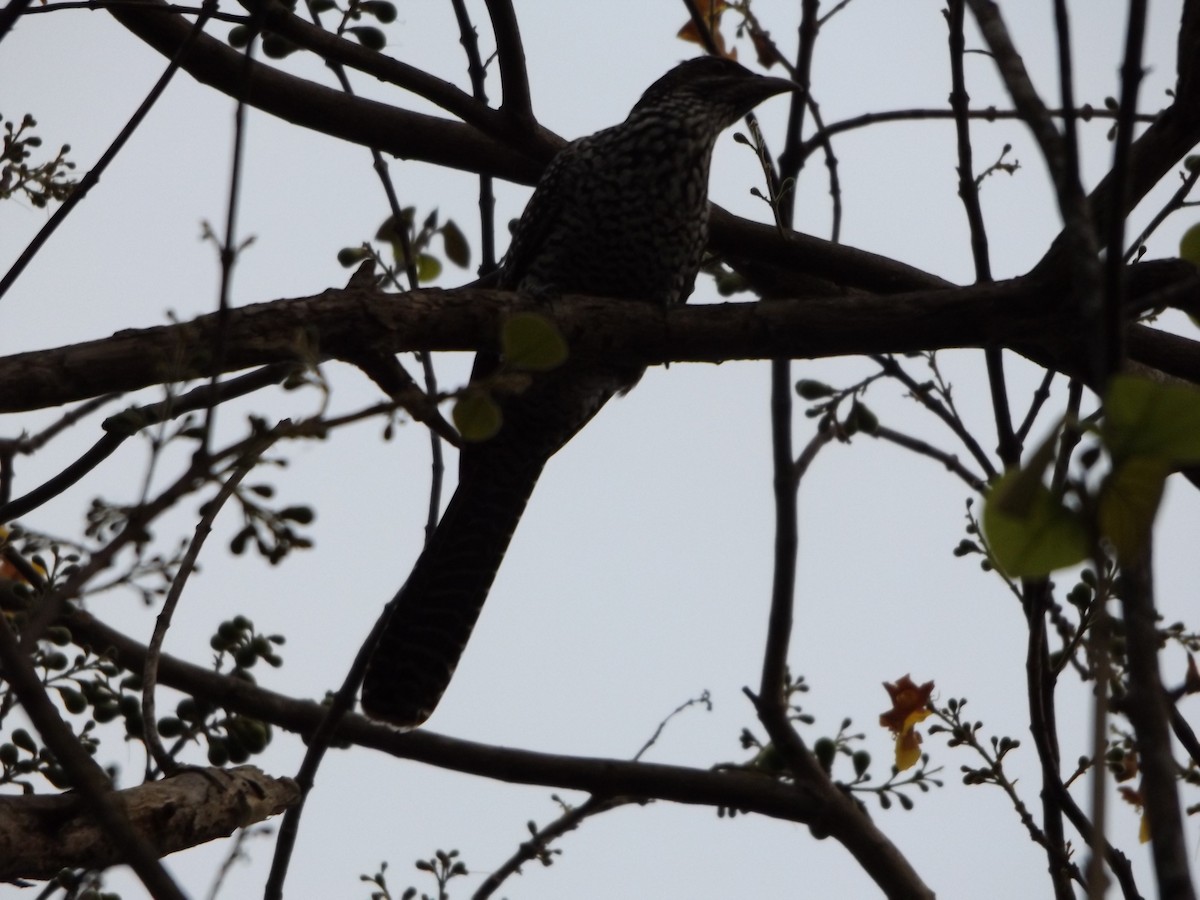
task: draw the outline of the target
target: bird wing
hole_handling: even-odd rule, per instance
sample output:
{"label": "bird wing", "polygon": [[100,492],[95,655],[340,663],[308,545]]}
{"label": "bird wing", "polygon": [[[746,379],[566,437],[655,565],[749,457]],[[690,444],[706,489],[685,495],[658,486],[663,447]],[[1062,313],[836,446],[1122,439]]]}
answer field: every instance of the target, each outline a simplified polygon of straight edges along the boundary
{"label": "bird wing", "polygon": [[557,155],[544,172],[514,231],[512,240],[502,263],[499,287],[504,290],[516,290],[561,216],[564,198],[569,192],[567,183],[575,148],[574,143],[568,145]]}

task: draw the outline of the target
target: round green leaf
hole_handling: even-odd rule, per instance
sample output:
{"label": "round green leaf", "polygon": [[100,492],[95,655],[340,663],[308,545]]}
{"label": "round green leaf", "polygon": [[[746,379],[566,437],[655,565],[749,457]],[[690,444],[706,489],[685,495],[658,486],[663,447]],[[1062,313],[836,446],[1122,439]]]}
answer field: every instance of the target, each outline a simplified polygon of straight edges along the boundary
{"label": "round green leaf", "polygon": [[437,258],[425,253],[420,253],[417,258],[417,273],[418,281],[423,284],[428,283],[434,280],[441,274],[442,268],[441,262]]}
{"label": "round green leaf", "polygon": [[446,255],[450,260],[460,267],[467,267],[470,262],[470,251],[468,243],[461,229],[452,221],[447,221],[440,230],[443,239]]}
{"label": "round green leaf", "polygon": [[1004,502],[1007,489],[1020,480],[1022,473],[1018,470],[1006,474],[993,486],[983,510],[982,523],[995,562],[1008,577],[1042,577],[1055,570],[1073,565],[1087,558],[1090,548],[1088,529],[1079,513],[1066,507],[1040,482],[1033,486],[1021,482],[1023,514]]}
{"label": "round green leaf", "polygon": [[1170,473],[1170,467],[1161,460],[1151,457],[1134,457],[1119,464],[1106,478],[1100,490],[1098,513],[1100,531],[1111,543],[1120,561],[1127,562],[1135,560],[1146,545],[1162,496],[1166,478]]}
{"label": "round green leaf", "polygon": [[564,362],[568,354],[567,344],[555,325],[546,317],[533,313],[516,313],[504,322],[501,339],[502,351],[506,363],[515,369],[531,371],[545,371],[555,368]]}
{"label": "round green leaf", "polygon": [[1191,226],[1184,234],[1180,242],[1180,257],[1200,267],[1200,222]]}
{"label": "round green leaf", "polygon": [[355,265],[370,256],[370,251],[362,247],[345,247],[338,251],[337,258],[339,264],[344,267],[349,267]]}
{"label": "round green leaf", "polygon": [[1184,385],[1164,384],[1129,375],[1116,375],[1111,380],[1105,398],[1105,417],[1101,427],[1101,432],[1106,448],[1118,464],[1136,456],[1151,457],[1179,465],[1200,463],[1200,390]]}
{"label": "round green leaf", "polygon": [[453,421],[465,441],[478,442],[488,440],[498,432],[502,422],[502,413],[496,401],[486,392],[473,390],[465,393],[456,402],[452,412]]}

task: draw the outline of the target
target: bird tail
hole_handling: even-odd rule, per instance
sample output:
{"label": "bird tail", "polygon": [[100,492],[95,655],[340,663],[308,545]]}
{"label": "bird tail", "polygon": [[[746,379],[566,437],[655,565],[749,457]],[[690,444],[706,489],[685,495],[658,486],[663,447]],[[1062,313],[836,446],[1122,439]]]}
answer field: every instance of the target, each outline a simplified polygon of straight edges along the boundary
{"label": "bird tail", "polygon": [[434,533],[420,555],[409,578],[383,612],[384,624],[366,671],[362,692],[362,706],[367,715],[402,726],[417,726],[429,717],[449,684],[545,461],[527,455],[513,463],[514,454],[485,452],[467,470]]}

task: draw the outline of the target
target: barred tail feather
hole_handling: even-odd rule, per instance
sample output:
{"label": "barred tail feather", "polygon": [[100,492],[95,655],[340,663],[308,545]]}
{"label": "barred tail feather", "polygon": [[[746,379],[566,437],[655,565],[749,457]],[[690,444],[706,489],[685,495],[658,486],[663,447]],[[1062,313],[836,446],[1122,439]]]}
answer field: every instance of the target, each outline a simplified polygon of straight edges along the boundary
{"label": "barred tail feather", "polygon": [[427,720],[450,682],[544,463],[526,458],[518,466],[472,465],[467,481],[461,482],[426,548],[422,552],[408,580],[384,610],[385,624],[367,668],[362,691],[362,706],[367,715],[409,728]]}

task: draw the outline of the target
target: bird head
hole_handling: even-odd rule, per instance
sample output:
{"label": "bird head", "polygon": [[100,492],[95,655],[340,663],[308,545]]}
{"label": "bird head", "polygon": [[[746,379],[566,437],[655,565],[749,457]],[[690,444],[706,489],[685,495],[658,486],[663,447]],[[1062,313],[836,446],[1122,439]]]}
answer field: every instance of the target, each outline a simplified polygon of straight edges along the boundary
{"label": "bird head", "polygon": [[669,71],[650,86],[635,106],[632,115],[652,109],[657,111],[677,107],[691,115],[701,115],[711,119],[718,130],[728,127],[764,100],[774,95],[800,89],[792,80],[758,75],[728,58],[705,56],[683,62]]}

